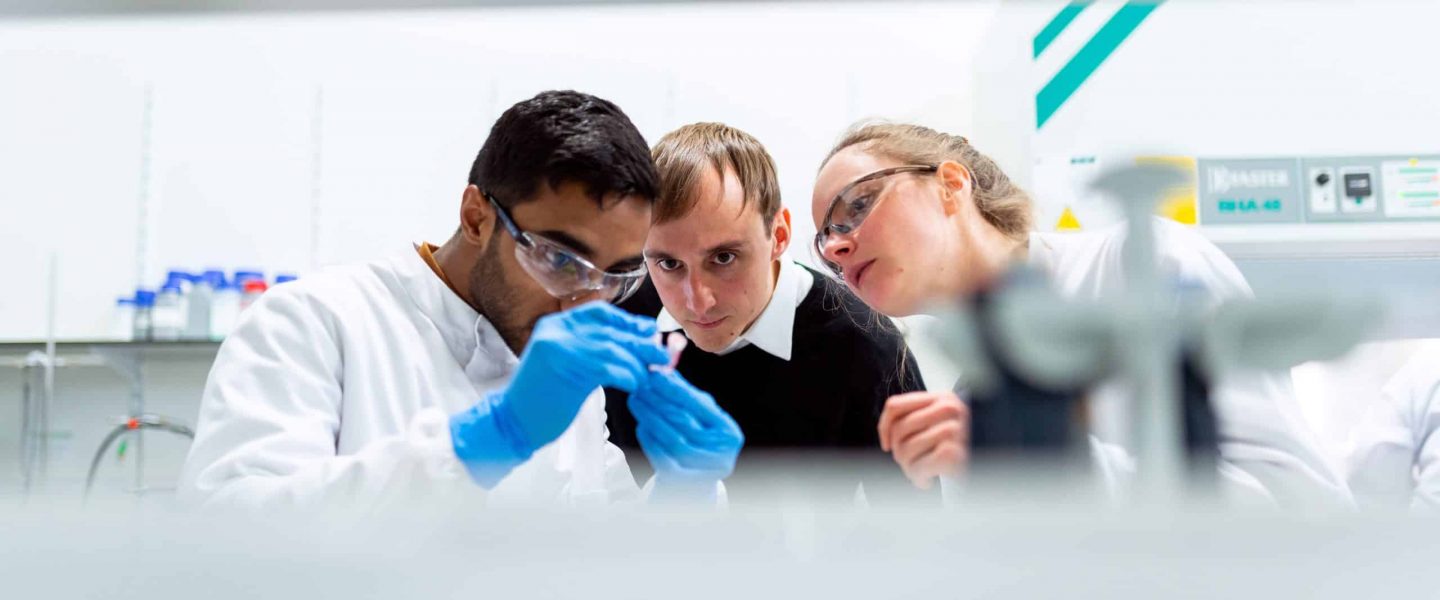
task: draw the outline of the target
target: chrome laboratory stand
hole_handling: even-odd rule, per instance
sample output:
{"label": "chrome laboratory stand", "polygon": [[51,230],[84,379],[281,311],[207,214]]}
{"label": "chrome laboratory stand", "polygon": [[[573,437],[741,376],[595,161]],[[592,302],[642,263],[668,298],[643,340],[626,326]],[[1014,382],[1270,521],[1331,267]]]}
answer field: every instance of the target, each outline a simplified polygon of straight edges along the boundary
{"label": "chrome laboratory stand", "polygon": [[[145,476],[145,430],[151,429],[183,436],[193,441],[194,433],[189,426],[174,418],[145,413],[145,371],[147,350],[164,346],[165,342],[128,344],[96,345],[90,347],[90,352],[125,378],[130,383],[126,417],[103,439],[91,461],[83,493],[88,497],[101,461],[113,443],[127,433],[133,441],[134,462],[134,482],[129,491],[140,496],[150,491],[170,491],[174,488],[152,488],[147,486]],[[199,346],[211,346],[207,343],[198,343]]]}
{"label": "chrome laboratory stand", "polygon": [[[1166,283],[1157,265],[1154,207],[1168,189],[1188,183],[1192,175],[1164,166],[1143,165],[1110,170],[1093,183],[1093,191],[1118,203],[1126,218],[1127,236],[1122,252],[1126,285],[1094,302],[1064,298],[1046,285],[1001,290],[994,296],[995,316],[991,317],[1001,351],[1028,380],[1059,389],[1113,378],[1129,389],[1127,412],[1138,470],[1132,500],[1157,505],[1171,503],[1186,494],[1188,476],[1183,441],[1179,366],[1182,347],[1199,349],[1200,367],[1212,379],[1239,371],[1282,371],[1302,362],[1335,358],[1362,340],[1379,321],[1380,307],[1373,297],[1297,294],[1223,302],[1212,310],[1176,311],[1184,299]],[[964,305],[937,311],[943,316],[937,340],[967,376],[967,384],[978,389],[993,385],[994,372],[979,336],[979,316]]]}

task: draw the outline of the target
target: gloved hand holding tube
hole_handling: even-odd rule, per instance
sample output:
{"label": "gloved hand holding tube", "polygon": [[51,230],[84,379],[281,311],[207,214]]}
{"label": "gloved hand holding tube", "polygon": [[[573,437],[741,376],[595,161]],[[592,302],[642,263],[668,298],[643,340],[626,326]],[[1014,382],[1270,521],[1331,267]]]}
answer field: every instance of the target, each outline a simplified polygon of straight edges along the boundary
{"label": "gloved hand holding tube", "polygon": [[696,388],[672,370],[663,369],[650,373],[644,384],[630,395],[628,405],[637,422],[636,434],[642,449],[656,471],[655,487],[651,499],[668,500],[714,501],[718,482],[731,475],[745,439],[737,423],[717,404],[712,396]]}
{"label": "gloved hand holding tube", "polygon": [[671,359],[656,341],[656,321],[630,315],[609,304],[594,302],[540,318],[521,356],[516,373],[506,388],[488,395],[470,409],[451,417],[450,425],[455,453],[476,481],[490,489],[515,467],[529,459],[533,452],[552,442],[571,425],[588,395],[601,385],[632,392],[645,387],[652,365],[667,365]]}

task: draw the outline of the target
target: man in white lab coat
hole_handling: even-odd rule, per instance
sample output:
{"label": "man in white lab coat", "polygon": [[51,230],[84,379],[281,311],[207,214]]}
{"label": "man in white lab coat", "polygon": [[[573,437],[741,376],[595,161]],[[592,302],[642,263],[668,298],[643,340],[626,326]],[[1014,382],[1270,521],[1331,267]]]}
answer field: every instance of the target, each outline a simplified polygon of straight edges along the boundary
{"label": "man in white lab coat", "polygon": [[1352,448],[1349,458],[1349,482],[1358,500],[1366,507],[1408,507],[1415,511],[1440,512],[1440,340],[1425,340],[1407,362],[1385,386],[1379,399],[1371,404],[1364,418],[1352,431]]}
{"label": "man in white lab coat", "polygon": [[220,350],[205,389],[197,434],[180,479],[182,501],[247,509],[310,508],[335,502],[369,507],[418,494],[473,493],[488,502],[603,504],[639,496],[621,452],[607,442],[602,385],[634,392],[636,411],[656,442],[645,449],[657,468],[657,491],[708,495],[730,471],[743,440],[734,422],[708,397],[665,368],[669,357],[657,342],[654,321],[630,316],[607,304],[625,298],[645,277],[642,251],[658,180],[646,143],[624,113],[609,101],[576,92],[545,92],[510,108],[497,121],[476,159],[462,197],[459,229],[446,244],[410,246],[383,260],[321,272],[272,289],[248,310]]}

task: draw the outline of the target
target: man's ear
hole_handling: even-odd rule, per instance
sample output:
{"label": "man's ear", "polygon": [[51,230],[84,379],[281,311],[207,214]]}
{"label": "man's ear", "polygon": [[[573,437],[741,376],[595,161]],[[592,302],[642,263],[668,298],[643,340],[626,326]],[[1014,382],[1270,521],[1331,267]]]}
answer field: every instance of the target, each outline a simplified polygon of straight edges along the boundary
{"label": "man's ear", "polygon": [[973,180],[971,172],[963,165],[955,161],[944,161],[938,166],[937,175],[945,192],[942,201],[942,205],[946,215],[950,216],[959,212],[961,207],[960,202],[969,198],[972,190]]}
{"label": "man's ear", "polygon": [[784,254],[791,242],[792,236],[791,219],[789,210],[782,207],[775,217],[772,232],[772,237],[774,241],[772,248],[772,260],[778,259]]}
{"label": "man's ear", "polygon": [[494,223],[497,218],[494,208],[481,192],[477,186],[472,184],[466,187],[462,196],[462,204],[460,214],[460,233],[467,243],[481,248],[485,247],[494,231]]}

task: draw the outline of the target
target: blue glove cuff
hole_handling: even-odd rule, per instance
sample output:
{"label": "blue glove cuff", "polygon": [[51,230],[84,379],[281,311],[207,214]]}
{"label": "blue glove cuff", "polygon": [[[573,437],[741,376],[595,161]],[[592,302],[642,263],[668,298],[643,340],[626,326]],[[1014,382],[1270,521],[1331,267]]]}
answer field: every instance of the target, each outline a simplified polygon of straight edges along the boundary
{"label": "blue glove cuff", "polygon": [[474,480],[485,489],[492,489],[514,468],[530,459],[534,449],[516,424],[514,416],[505,404],[503,393],[497,392],[488,395],[474,406],[449,418],[454,452]]}

